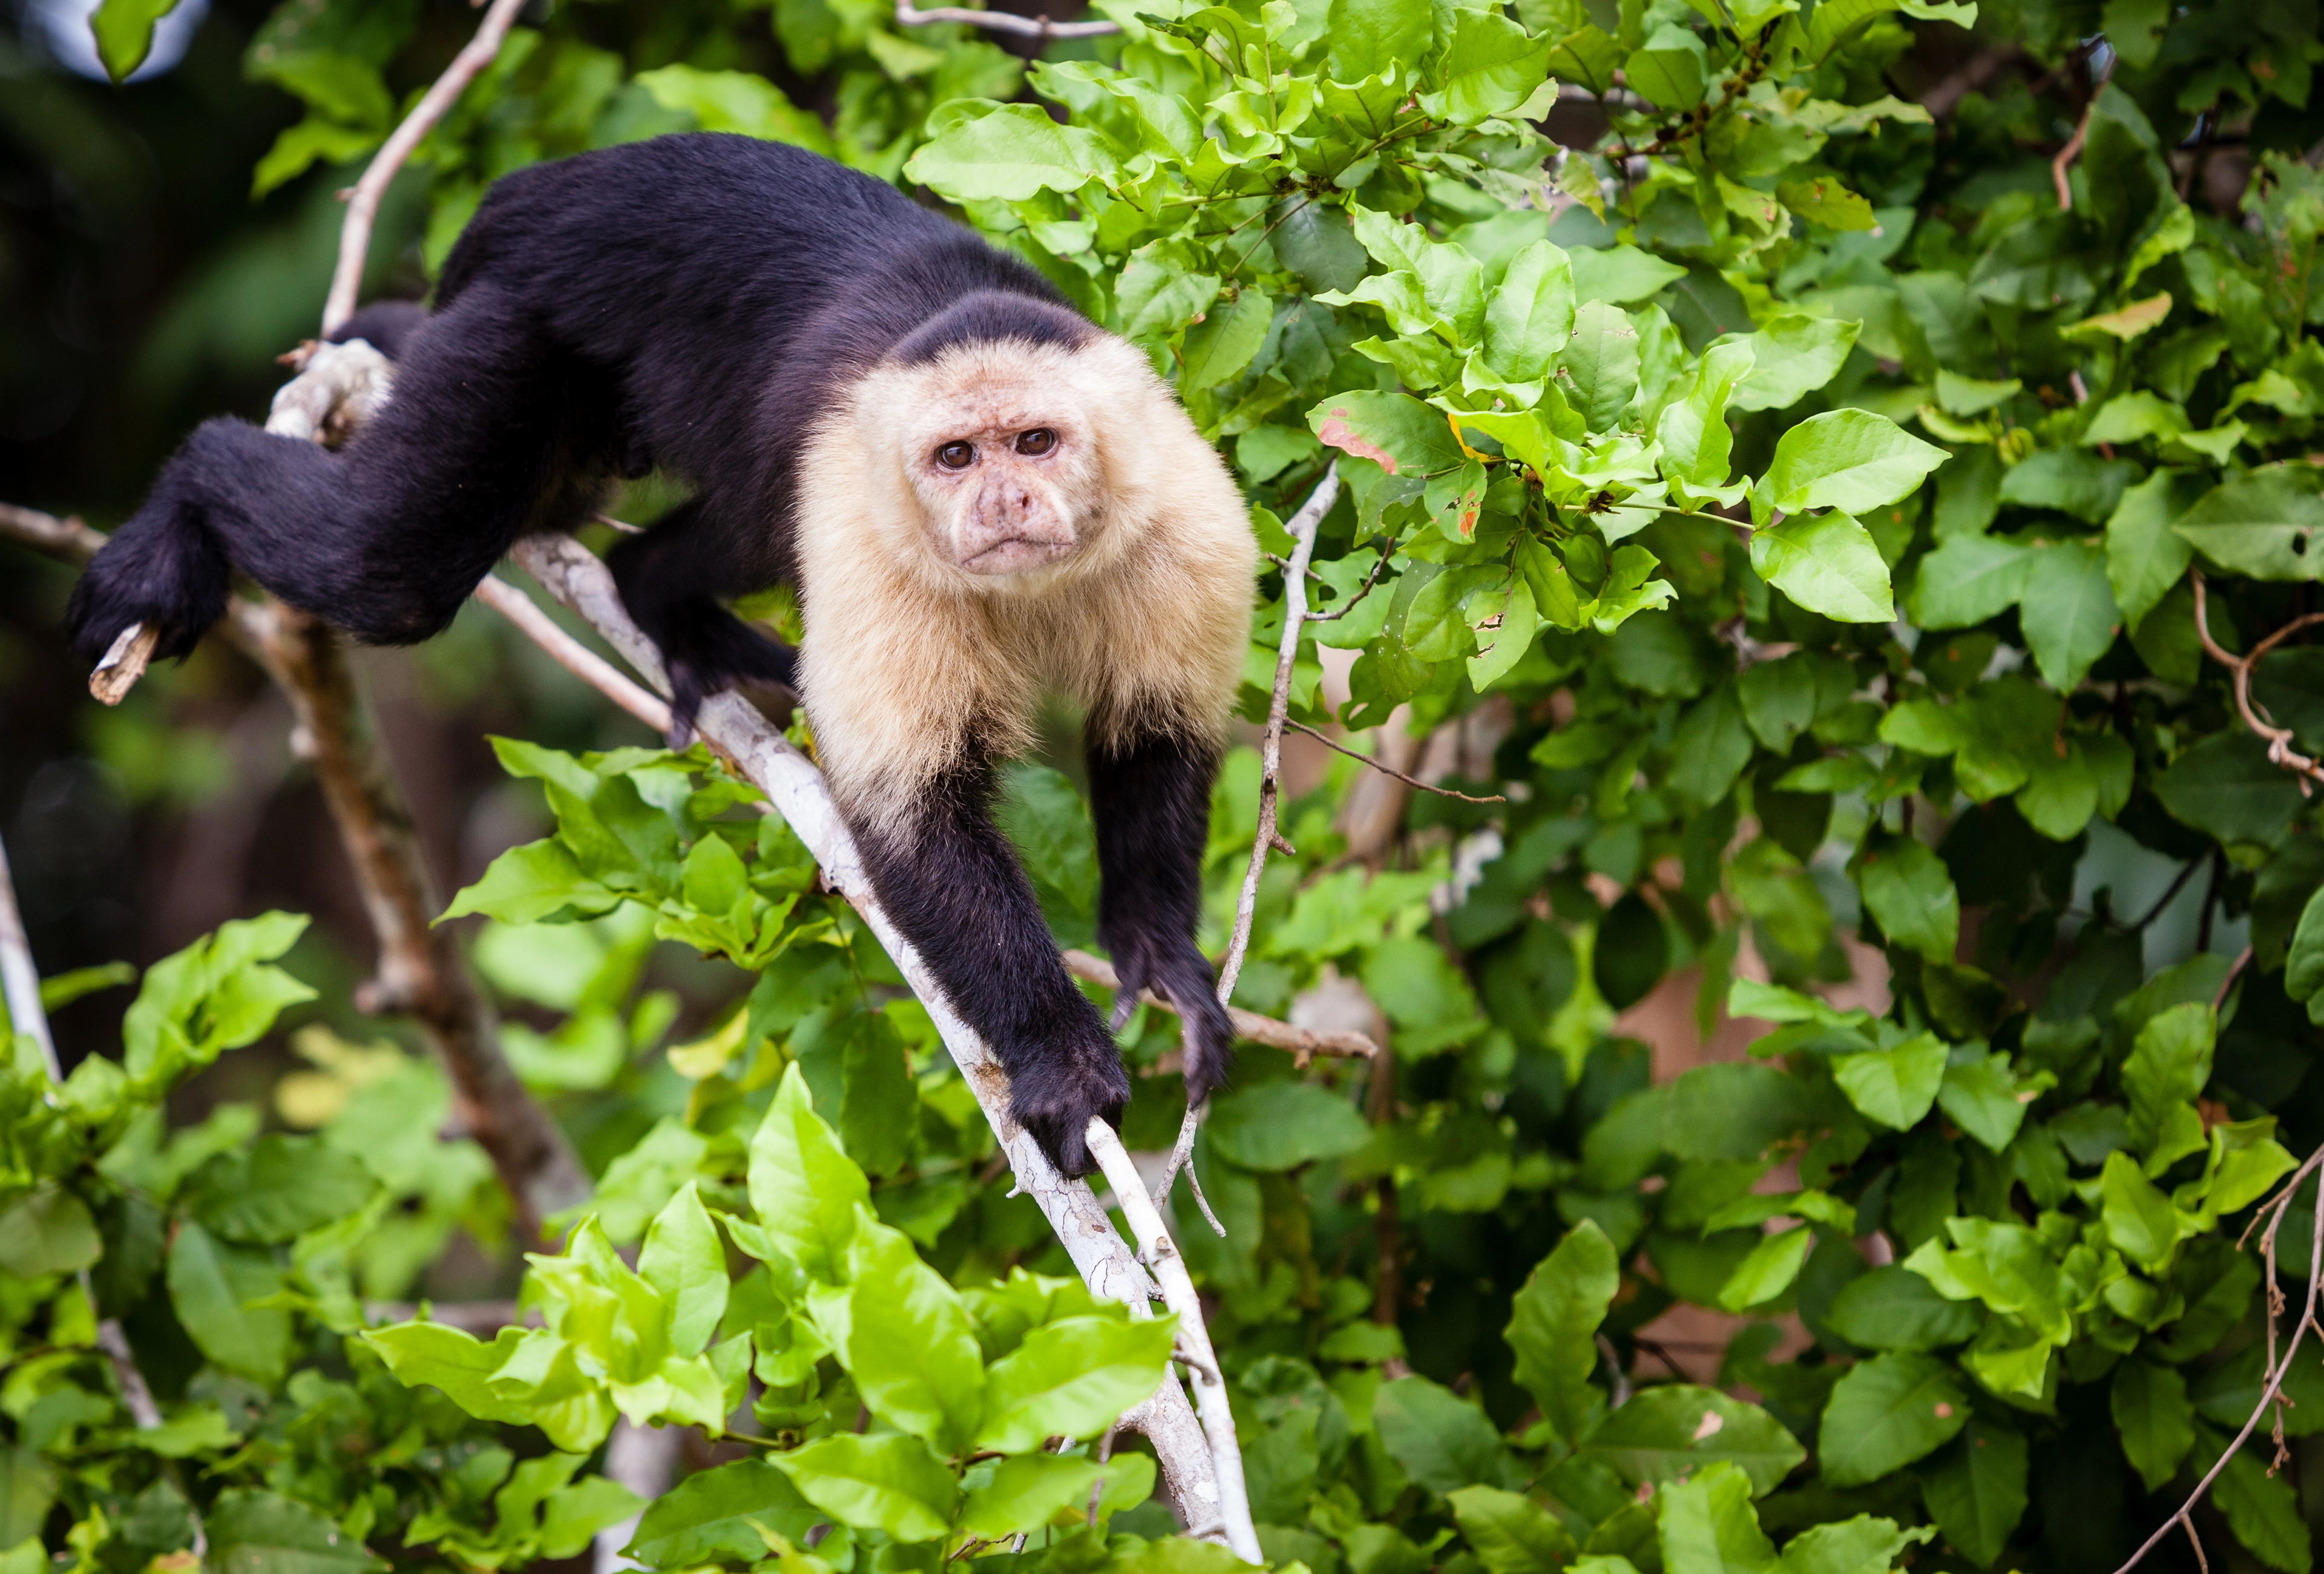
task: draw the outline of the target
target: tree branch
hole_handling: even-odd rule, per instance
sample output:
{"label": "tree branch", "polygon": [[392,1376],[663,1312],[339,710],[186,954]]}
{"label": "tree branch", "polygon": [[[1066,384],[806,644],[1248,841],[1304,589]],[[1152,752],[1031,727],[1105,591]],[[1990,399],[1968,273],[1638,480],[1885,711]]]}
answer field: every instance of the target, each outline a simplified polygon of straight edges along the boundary
{"label": "tree branch", "polygon": [[918,9],[906,0],[898,0],[894,17],[899,25],[909,27],[947,23],[969,25],[1024,37],[1067,39],[1117,34],[1122,31],[1119,23],[1110,21],[1054,23],[1044,17],[1025,17],[1008,13],[945,6]]}
{"label": "tree branch", "polygon": [[1345,746],[1317,729],[1295,720],[1287,720],[1286,725],[1323,743],[1327,746],[1374,770],[1393,777],[1416,789],[1441,796],[1475,804],[1506,803],[1508,800],[1502,795],[1478,797],[1425,782],[1372,756],[1365,755]]}
{"label": "tree branch", "polygon": [[2292,729],[2277,727],[2262,716],[2249,696],[2251,675],[2255,663],[2294,633],[2324,621],[2324,613],[2310,613],[2299,616],[2260,641],[2246,656],[2234,656],[2218,644],[2208,626],[2206,579],[2200,568],[2190,570],[2196,625],[2202,647],[2214,660],[2229,668],[2236,707],[2245,725],[2267,744],[2270,762],[2296,773],[2303,797],[2312,796],[2311,782],[2324,782],[2324,764],[2297,752],[2291,745],[2295,736]]}
{"label": "tree branch", "polygon": [[[883,910],[819,771],[753,707],[733,692],[706,699],[697,718],[697,732],[767,795],[769,811],[780,814],[818,862],[826,884],[854,905],[924,1005],[995,1132],[1020,1190],[1034,1198],[1092,1291],[1142,1310],[1160,1291],[1113,1227],[1086,1182],[1063,1178],[1010,1113],[1007,1077],[990,1048],[954,1012],[930,968]],[[1240,1454],[1231,1430],[1222,1436],[1213,1426],[1206,1444],[1182,1389],[1169,1381],[1123,1419],[1150,1439],[1161,1467],[1164,1486],[1185,1524],[1209,1528],[1238,1549],[1257,1545],[1240,1491]],[[659,652],[631,620],[602,561],[569,536],[534,536],[520,542],[510,555],[553,596],[588,624],[656,690],[667,688]],[[1231,1483],[1222,1489],[1221,1458],[1233,1461]],[[1198,1304],[1185,1313],[1194,1330],[1201,1328]]]}
{"label": "tree branch", "polygon": [[524,0],[493,0],[475,34],[384,143],[348,195],[348,211],[343,223],[338,255],[321,321],[326,338],[354,313],[377,210],[390,183],[425,137],[450,109],[470,82],[493,60],[524,4]]}
{"label": "tree branch", "polygon": [[[1231,1005],[1227,1012],[1238,1038],[1292,1052],[1296,1069],[1305,1069],[1315,1056],[1370,1059],[1379,1054],[1379,1047],[1370,1036],[1351,1030],[1323,1030],[1305,1028]],[[1118,974],[1111,962],[1078,949],[1066,949],[1062,956],[1072,975],[1110,989],[1120,988]],[[1175,1014],[1177,1008],[1166,997],[1149,989],[1139,996],[1144,1003]]]}
{"label": "tree branch", "polygon": [[5,844],[0,844],[0,999],[4,999],[12,1030],[33,1040],[39,1048],[51,1079],[60,1084],[64,1077],[41,997],[38,974],[15,897]]}

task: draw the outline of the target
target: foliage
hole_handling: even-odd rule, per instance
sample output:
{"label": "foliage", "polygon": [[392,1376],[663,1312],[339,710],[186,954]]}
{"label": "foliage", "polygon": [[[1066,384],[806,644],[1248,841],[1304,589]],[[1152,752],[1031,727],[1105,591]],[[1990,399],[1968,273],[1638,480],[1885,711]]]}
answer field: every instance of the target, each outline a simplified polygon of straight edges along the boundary
{"label": "foliage", "polygon": [[[1361,767],[1345,761],[1286,811],[1239,1003],[1268,1013],[1355,980],[1385,1015],[1393,1057],[1369,1073],[1247,1046],[1194,1159],[1225,1238],[1183,1211],[1178,1239],[1209,1301],[1268,1559],[1323,1574],[1877,1574],[1892,1567],[2110,1570],[2226,1451],[2262,1393],[2268,1295],[2305,1293],[2299,1251],[2269,1286],[2244,1226],[2324,1128],[2324,845],[2301,782],[2253,734],[2221,662],[2304,615],[2318,567],[2324,189],[2306,161],[2314,17],[2282,8],[1775,2],[1099,4],[1121,36],[1019,63],[964,29],[899,29],[878,5],[780,0],[772,12],[680,5],[652,24],[579,5],[526,27],[426,147],[438,261],[493,176],[530,161],[688,125],[782,137],[933,192],[1147,351],[1244,480],[1268,547],[1331,460],[1349,485],[1322,528],[1291,711],[1306,724],[1480,733],[1507,807],[1417,802],[1392,854],[1354,858],[1335,815]],[[0,1554],[129,1569],[192,1545],[369,1566],[367,1552],[489,1569],[568,1553],[636,1506],[599,1473],[613,1419],[690,1425],[745,1449],[650,1506],[629,1549],[647,1567],[886,1574],[964,1554],[1074,1571],[1227,1564],[1173,1532],[1143,1453],[1100,1441],[1163,1370],[1171,1327],[1090,1298],[1028,1199],[1005,1195],[991,1128],[890,962],[776,818],[705,755],[500,743],[556,821],[455,900],[493,983],[560,1024],[510,1032],[512,1060],[583,1140],[599,1190],[525,1279],[539,1322],[484,1341],[423,1319],[367,1328],[357,1296],[396,1294],[456,1221],[494,1234],[417,1064],[318,1040],[310,1090],[401,1087],[402,1145],[259,1133],[251,1110],[167,1132],[159,1100],[291,1001],[285,919],[237,927],[150,972],[118,1061],[86,1061],[54,1100],[20,1039],[0,1187],[10,1437]],[[253,42],[249,69],[309,106],[259,171],[262,189],[375,146],[413,68],[418,8],[294,5]],[[2289,1370],[2288,1470],[2257,1442],[2228,1460],[2196,1532],[2238,1568],[2310,1569],[2324,1375],[2310,1348]],[[1073,779],[1030,761],[1011,772],[1001,812],[1061,943],[1094,943],[1094,838]],[[1764,1023],[1748,1056],[1659,1081],[1616,1014],[1692,976],[1699,1019]],[[1258,759],[1237,750],[1214,796],[1204,943],[1222,945],[1257,814]],[[1143,1010],[1126,1027],[1131,1147],[1166,1146],[1178,1122],[1175,1022]],[[2251,667],[2252,715],[2324,754],[2324,669],[2289,642]],[[2006,46],[2039,67],[1961,96],[1944,124],[1890,88],[1914,57]],[[687,1042],[643,968],[657,941],[733,964],[729,1010]],[[166,1403],[161,1428],[132,1429],[93,1340],[116,1315]],[[1263,715],[1283,616],[1277,569],[1262,575],[1245,715]],[[1561,94],[1595,97],[1605,134],[1560,150],[1539,129]],[[1673,1312],[1725,1342],[1689,1379],[1664,1338]],[[2248,189],[2207,196],[2214,145],[2242,138]],[[419,1202],[401,1245],[377,1233],[393,1198]]]}

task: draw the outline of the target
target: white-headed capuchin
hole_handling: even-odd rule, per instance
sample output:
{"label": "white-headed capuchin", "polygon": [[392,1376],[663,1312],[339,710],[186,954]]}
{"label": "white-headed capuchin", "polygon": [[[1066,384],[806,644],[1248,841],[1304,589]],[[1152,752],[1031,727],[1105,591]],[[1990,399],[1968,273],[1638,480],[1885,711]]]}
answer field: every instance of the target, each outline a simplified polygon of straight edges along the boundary
{"label": "white-headed capuchin", "polygon": [[[393,396],[338,453],[226,418],[199,427],[82,578],[68,614],[75,643],[92,659],[139,621],[160,629],[159,654],[184,654],[225,609],[232,569],[370,643],[411,643],[438,632],[517,536],[586,521],[612,477],[659,468],[693,486],[692,499],[608,554],[625,606],[665,656],[681,743],[703,697],[748,677],[791,685],[803,697],[825,769],[884,904],[1010,1074],[1015,1116],[1069,1174],[1092,1169],[1082,1134],[1093,1114],[1117,1122],[1130,1090],[1105,1023],[1066,974],[1020,866],[990,816],[996,762],[1028,746],[1032,709],[1046,689],[1087,708],[1086,756],[1103,882],[1100,931],[1120,975],[1122,1008],[1150,986],[1184,1016],[1187,1097],[1199,1100],[1223,1079],[1231,1031],[1194,937],[1211,784],[1246,644],[1255,546],[1238,487],[1138,349],[1077,315],[1038,273],[881,182],[795,148],[739,136],[688,134],[601,151],[515,172],[493,187],[445,265],[432,312],[374,307],[346,325],[399,363]],[[720,602],[784,580],[798,587],[806,632],[797,652],[761,636]]]}

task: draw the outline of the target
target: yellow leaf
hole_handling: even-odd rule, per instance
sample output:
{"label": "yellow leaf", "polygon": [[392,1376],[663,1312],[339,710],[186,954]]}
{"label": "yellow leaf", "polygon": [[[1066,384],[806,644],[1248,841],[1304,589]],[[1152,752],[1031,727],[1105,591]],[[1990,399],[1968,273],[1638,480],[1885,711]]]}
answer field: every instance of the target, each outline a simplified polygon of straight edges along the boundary
{"label": "yellow leaf", "polygon": [[2063,337],[2092,338],[2107,333],[2128,342],[2165,320],[2172,308],[2173,297],[2166,292],[2112,312],[2091,317],[2063,330]]}

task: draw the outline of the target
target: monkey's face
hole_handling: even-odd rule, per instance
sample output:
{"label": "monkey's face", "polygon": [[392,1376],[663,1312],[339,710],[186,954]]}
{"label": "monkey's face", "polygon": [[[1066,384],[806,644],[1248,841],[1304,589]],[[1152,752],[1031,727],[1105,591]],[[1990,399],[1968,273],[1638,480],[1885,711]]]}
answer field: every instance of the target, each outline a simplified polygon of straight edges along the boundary
{"label": "monkey's face", "polygon": [[1102,471],[1091,421],[1071,387],[984,377],[965,380],[923,405],[907,423],[903,465],[921,507],[927,547],[945,563],[1001,588],[1013,583],[1038,583],[1085,548],[1102,486]]}

